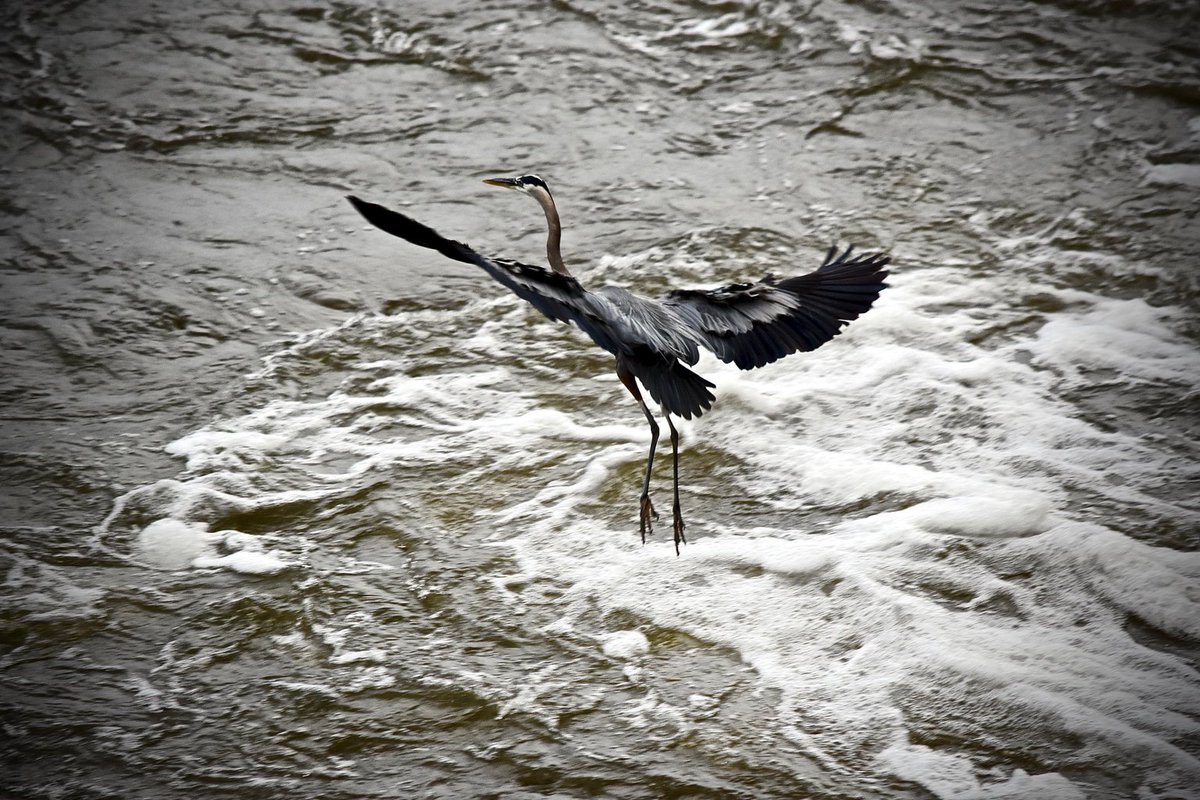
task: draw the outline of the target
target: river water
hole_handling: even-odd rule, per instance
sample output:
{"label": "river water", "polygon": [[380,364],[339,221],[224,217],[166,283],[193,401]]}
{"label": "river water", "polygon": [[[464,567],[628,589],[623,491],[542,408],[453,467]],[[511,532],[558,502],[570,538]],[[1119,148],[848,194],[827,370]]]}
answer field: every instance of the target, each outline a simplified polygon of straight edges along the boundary
{"label": "river water", "polygon": [[[0,639],[1,793],[22,798],[1142,798],[1200,798],[1200,478],[1198,467],[1200,123],[1200,19],[1192,2],[683,2],[123,2],[6,3],[3,13],[3,361]],[[641,293],[812,270],[833,241],[891,251],[894,277],[875,308],[825,348],[746,373],[706,356],[698,370],[718,385],[714,410],[680,428],[688,544],[676,558],[666,518],[644,547],[637,536],[637,495],[649,431],[602,354],[576,330],[549,322],[481,274],[363,226],[343,194],[392,205],[485,252],[542,263],[543,219],[535,203],[478,181],[528,171],[550,182],[565,220],[564,258],[585,284],[618,283]],[[660,459],[653,486],[660,510],[669,508],[669,459]]]}

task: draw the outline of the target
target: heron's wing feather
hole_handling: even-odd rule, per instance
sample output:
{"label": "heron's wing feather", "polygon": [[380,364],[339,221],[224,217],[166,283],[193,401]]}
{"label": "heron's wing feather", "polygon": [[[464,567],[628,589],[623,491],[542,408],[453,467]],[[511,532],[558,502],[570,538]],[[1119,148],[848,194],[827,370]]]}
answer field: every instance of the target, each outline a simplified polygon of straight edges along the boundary
{"label": "heron's wing feather", "polygon": [[386,232],[418,246],[432,249],[451,259],[481,267],[493,278],[551,319],[574,322],[599,345],[613,353],[618,352],[610,328],[595,314],[594,299],[573,277],[537,266],[527,265],[511,260],[483,256],[465,244],[445,238],[432,229],[402,214],[379,205],[348,196],[348,200],[368,222]]}
{"label": "heron's wing feather", "polygon": [[853,257],[852,246],[838,256],[836,247],[831,249],[821,267],[809,274],[780,280],[770,275],[755,283],[733,284],[712,290],[681,290],[670,292],[662,301],[701,336],[705,344],[722,360],[735,363],[741,370],[759,367],[794,352],[814,350],[837,335],[846,324],[868,310],[886,286],[888,255],[876,253]]}
{"label": "heron's wing feather", "polygon": [[621,341],[627,346],[626,353],[638,347],[658,358],[671,361],[679,359],[690,365],[696,364],[699,357],[698,345],[703,343],[703,339],[675,313],[661,302],[637,296],[622,287],[604,285],[594,292],[596,312],[606,319]]}

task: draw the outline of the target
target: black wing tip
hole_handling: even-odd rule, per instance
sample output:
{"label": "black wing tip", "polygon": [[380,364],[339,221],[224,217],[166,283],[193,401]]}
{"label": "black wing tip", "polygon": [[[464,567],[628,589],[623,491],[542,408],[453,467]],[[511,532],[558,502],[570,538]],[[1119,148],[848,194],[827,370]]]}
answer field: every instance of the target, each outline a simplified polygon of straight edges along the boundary
{"label": "black wing tip", "polygon": [[354,195],[345,195],[345,199],[353,206],[356,211],[370,222],[380,227],[378,220],[386,215],[395,213],[378,204],[363,200]]}
{"label": "black wing tip", "polygon": [[[859,284],[872,281],[877,283],[879,292],[891,285],[884,281],[892,272],[887,268],[891,262],[891,254],[883,251],[861,253],[852,259],[848,258],[854,252],[854,246],[850,245],[841,254],[832,259],[828,256],[818,269],[807,277],[827,281],[840,281],[856,279]],[[831,255],[836,253],[836,244],[830,251]],[[861,285],[859,290],[865,290],[867,286]]]}

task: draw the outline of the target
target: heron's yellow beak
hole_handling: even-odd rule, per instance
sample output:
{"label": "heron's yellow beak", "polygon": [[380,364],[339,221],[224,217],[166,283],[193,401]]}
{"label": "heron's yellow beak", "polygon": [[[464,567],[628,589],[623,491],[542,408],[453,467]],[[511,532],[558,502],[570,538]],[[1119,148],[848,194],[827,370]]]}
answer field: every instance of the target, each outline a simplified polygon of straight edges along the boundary
{"label": "heron's yellow beak", "polygon": [[519,184],[514,178],[490,178],[482,180],[486,184],[506,188],[517,188]]}

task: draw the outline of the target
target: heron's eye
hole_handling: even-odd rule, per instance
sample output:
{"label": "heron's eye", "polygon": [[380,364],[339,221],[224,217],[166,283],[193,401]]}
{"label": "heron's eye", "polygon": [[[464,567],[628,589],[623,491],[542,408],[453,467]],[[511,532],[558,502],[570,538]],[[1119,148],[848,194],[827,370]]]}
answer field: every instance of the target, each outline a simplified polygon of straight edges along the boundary
{"label": "heron's eye", "polygon": [[537,175],[525,175],[518,179],[522,184],[530,186],[540,186],[544,187],[545,183]]}

